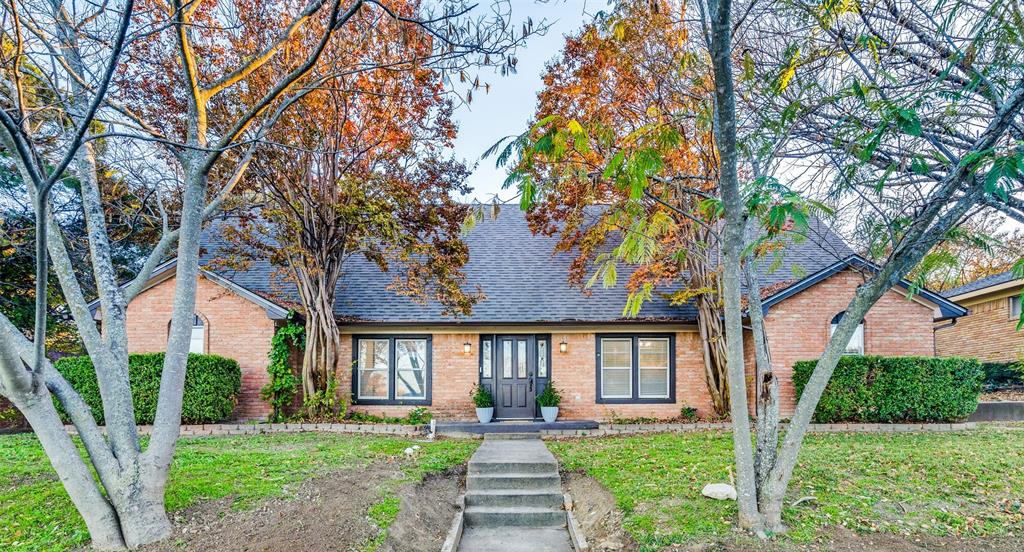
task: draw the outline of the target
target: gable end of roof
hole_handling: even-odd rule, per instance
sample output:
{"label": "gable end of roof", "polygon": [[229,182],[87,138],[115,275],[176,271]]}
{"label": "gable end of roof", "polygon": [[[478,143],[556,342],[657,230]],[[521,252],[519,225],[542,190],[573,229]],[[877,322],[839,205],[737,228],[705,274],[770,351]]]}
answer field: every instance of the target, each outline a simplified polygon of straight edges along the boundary
{"label": "gable end of roof", "polygon": [[[878,266],[859,255],[854,254],[831,265],[769,296],[762,301],[763,313],[766,314],[772,306],[807,289],[848,268],[854,268],[875,272],[879,270]],[[918,289],[915,293],[924,299],[934,304],[939,308],[942,319],[955,318],[967,315],[967,309],[959,305],[953,301],[926,289]],[[902,278],[896,285],[906,290],[912,289],[914,285]]]}

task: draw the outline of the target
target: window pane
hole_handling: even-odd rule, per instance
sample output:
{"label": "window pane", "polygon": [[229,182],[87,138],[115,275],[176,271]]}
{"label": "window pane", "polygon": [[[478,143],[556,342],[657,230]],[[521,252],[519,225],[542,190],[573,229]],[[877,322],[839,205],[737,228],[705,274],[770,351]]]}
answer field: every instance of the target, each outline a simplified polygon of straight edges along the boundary
{"label": "window pane", "polygon": [[482,342],[482,374],[484,378],[492,378],[492,341],[489,339]]}
{"label": "window pane", "polygon": [[632,397],[631,380],[632,369],[612,369],[604,368],[602,372],[601,382],[602,386],[602,396],[606,398],[627,398]]}
{"label": "window pane", "polygon": [[205,352],[205,332],[204,328],[201,324],[193,327],[190,336],[189,353],[196,353],[201,354]]}
{"label": "window pane", "polygon": [[631,352],[632,346],[632,339],[602,339],[601,346],[602,367],[611,368],[632,368],[632,363]]}
{"label": "window pane", "polygon": [[844,352],[845,354],[854,355],[863,355],[864,351],[864,335],[863,333],[864,327],[861,323],[856,329]]}
{"label": "window pane", "polygon": [[[864,355],[864,326],[862,322],[856,329],[845,349],[843,354],[850,355]],[[831,337],[835,332],[837,328],[837,324],[831,324],[829,336]]]}
{"label": "window pane", "polygon": [[667,368],[669,364],[669,339],[639,339],[638,347],[639,353],[639,364],[640,368]]}
{"label": "window pane", "polygon": [[427,344],[425,340],[419,339],[395,339],[396,357],[396,398],[410,399],[426,397],[426,368]]}
{"label": "window pane", "polygon": [[389,365],[389,341],[385,339],[377,340],[359,340],[359,359],[358,363],[359,393],[359,398],[380,399],[389,399],[389,393],[388,369]]}
{"label": "window pane", "polygon": [[1021,296],[1014,296],[1009,298],[1010,317],[1017,318],[1021,315]]}
{"label": "window pane", "polygon": [[359,370],[359,397],[371,399],[388,399],[388,372],[377,370]]}
{"label": "window pane", "polygon": [[639,373],[639,397],[662,398],[668,397],[668,369],[663,369],[640,368]]}
{"label": "window pane", "polygon": [[359,368],[362,370],[369,370],[378,369],[387,370],[389,362],[388,340],[359,340]]}
{"label": "window pane", "polygon": [[527,378],[527,343],[524,339],[517,342],[517,378]]}
{"label": "window pane", "polygon": [[512,378],[512,361],[513,351],[512,349],[513,345],[511,340],[504,340],[502,343],[502,356],[503,360],[502,365],[502,378]]}
{"label": "window pane", "polygon": [[395,341],[396,353],[396,366],[398,370],[424,370],[426,366],[426,341],[419,339],[414,340],[406,339],[398,339]]}
{"label": "window pane", "polygon": [[547,341],[540,340],[537,342],[538,358],[538,363],[537,376],[540,378],[547,378]]}

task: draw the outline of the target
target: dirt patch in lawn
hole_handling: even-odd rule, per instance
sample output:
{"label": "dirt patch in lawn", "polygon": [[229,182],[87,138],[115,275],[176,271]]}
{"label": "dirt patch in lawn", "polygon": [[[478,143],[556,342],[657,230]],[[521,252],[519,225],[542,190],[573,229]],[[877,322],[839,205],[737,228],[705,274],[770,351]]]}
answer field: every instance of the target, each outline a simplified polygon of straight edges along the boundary
{"label": "dirt patch in lawn", "polygon": [[379,486],[387,480],[402,477],[397,467],[384,464],[372,464],[366,467],[342,470],[308,480],[294,488],[287,496],[266,500],[253,509],[238,511],[231,508],[232,499],[208,501],[173,515],[175,530],[171,539],[142,548],[146,552],[216,551],[253,552],[288,550],[331,550],[344,551],[359,550],[380,531],[367,516],[368,507],[380,500]]}
{"label": "dirt patch in lawn", "polygon": [[639,549],[637,542],[622,527],[623,514],[616,508],[614,496],[595,479],[582,472],[562,472],[563,488],[567,490],[573,501],[573,513],[590,548],[596,552],[617,551],[635,551]]}
{"label": "dirt patch in lawn", "polygon": [[457,502],[462,491],[465,472],[465,466],[459,466],[444,472],[428,474],[421,482],[405,485],[398,490],[400,501],[400,509],[397,517],[387,531],[387,538],[378,551],[389,552],[440,550],[447,535],[448,530],[458,509]]}
{"label": "dirt patch in lawn", "polygon": [[[266,552],[287,550],[310,551],[363,551],[381,530],[368,516],[368,509],[382,499],[403,475],[396,464],[376,463],[367,466],[338,471],[310,479],[296,486],[284,497],[268,499],[251,509],[238,511],[232,508],[233,499],[206,501],[173,516],[174,534],[170,539],[142,548],[143,552],[180,552],[184,550],[200,552]],[[401,552],[440,549],[455,511],[465,469],[461,467],[442,473],[427,475],[421,482],[403,484],[395,491],[400,500],[400,512],[387,530],[388,536],[378,551]]]}

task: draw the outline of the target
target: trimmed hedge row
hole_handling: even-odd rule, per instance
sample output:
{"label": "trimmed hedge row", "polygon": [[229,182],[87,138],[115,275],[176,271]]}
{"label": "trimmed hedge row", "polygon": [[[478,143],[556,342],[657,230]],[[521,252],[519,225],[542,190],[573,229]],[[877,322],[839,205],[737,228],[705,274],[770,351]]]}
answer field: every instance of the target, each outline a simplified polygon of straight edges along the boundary
{"label": "trimmed hedge row", "polygon": [[[843,356],[840,361],[820,400],[814,415],[814,421],[820,423],[854,422],[869,423],[945,422],[962,421],[976,410],[984,379],[980,362],[975,359],[918,357]],[[797,396],[801,395],[817,361],[798,361],[794,366],[793,379]]]}
{"label": "trimmed hedge row", "polygon": [[[185,379],[181,423],[192,424],[222,421],[230,416],[236,405],[241,387],[241,372],[238,363],[234,360],[216,355],[198,354],[189,354]],[[153,424],[159,394],[160,380],[165,353],[129,354],[129,376],[136,421],[140,424]],[[102,404],[95,372],[91,359],[87,356],[61,358],[55,363],[55,367],[79,393],[90,407],[98,423],[104,423]],[[67,421],[66,413],[55,399],[60,415]]]}

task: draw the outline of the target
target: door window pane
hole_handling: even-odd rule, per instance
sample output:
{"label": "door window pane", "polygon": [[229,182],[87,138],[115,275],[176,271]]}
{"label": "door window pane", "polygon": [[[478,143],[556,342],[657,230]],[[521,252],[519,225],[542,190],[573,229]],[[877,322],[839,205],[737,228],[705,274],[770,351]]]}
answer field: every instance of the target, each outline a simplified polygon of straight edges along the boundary
{"label": "door window pane", "polygon": [[426,366],[427,344],[425,340],[419,339],[395,339],[396,368],[396,399],[422,399],[426,397]]}
{"label": "door window pane", "polygon": [[547,340],[537,340],[537,347],[538,354],[537,375],[538,378],[546,378],[548,374],[547,373]]}
{"label": "door window pane", "polygon": [[388,374],[389,362],[389,340],[359,340],[359,357],[358,366],[359,384],[358,388],[359,398],[372,399],[388,399],[390,390]]}
{"label": "door window pane", "polygon": [[512,370],[513,344],[512,340],[503,340],[502,345],[502,378],[512,378]]}
{"label": "door window pane", "polygon": [[482,356],[482,366],[481,371],[484,378],[492,378],[492,341],[489,339],[482,342],[481,352]]}
{"label": "door window pane", "polygon": [[601,392],[603,398],[630,398],[632,394],[632,339],[601,339]]}
{"label": "door window pane", "polygon": [[517,341],[517,378],[527,378],[527,343],[524,339]]}

